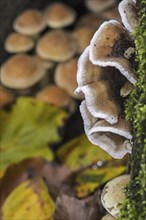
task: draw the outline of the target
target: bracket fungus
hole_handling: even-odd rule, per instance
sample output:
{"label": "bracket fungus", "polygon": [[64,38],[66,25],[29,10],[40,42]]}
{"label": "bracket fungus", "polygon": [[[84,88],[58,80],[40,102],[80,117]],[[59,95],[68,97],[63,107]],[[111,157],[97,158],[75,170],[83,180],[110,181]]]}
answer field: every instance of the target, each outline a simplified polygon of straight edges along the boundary
{"label": "bracket fungus", "polygon": [[137,78],[135,68],[135,49],[134,40],[125,28],[117,21],[112,20],[108,21],[105,21],[98,29],[91,40],[90,44],[83,52],[79,58],[77,72],[77,80],[78,86],[75,91],[75,94],[84,95],[85,100],[81,102],[80,110],[84,123],[85,132],[88,138],[93,144],[97,145],[109,153],[112,157],[120,159],[132,151],[132,129],[130,124],[125,119],[124,107],[126,96],[128,96],[137,81]]}
{"label": "bracket fungus", "polygon": [[46,25],[46,23],[44,17],[44,16],[39,10],[35,9],[29,9],[25,11],[24,11],[19,15],[16,18],[13,24],[13,26],[14,30],[22,34],[26,35],[33,36],[38,34],[45,29]]}
{"label": "bracket fungus", "polygon": [[92,63],[96,65],[103,66],[112,66],[117,68],[132,84],[136,83],[137,79],[134,67],[134,57],[135,53],[134,44],[133,40],[124,27],[118,22],[114,20],[110,20],[103,23],[96,32],[93,37],[90,44],[89,51],[89,57]]}
{"label": "bracket fungus", "polygon": [[61,3],[57,2],[49,5],[47,9],[45,14],[46,18],[46,23],[47,23],[49,27],[54,28],[62,28],[70,25],[75,21],[76,17],[76,13],[74,9],[67,5],[60,2]]}
{"label": "bracket fungus", "polygon": [[130,180],[130,175],[126,174],[128,175],[122,175],[115,178],[110,181],[104,186],[101,196],[101,201],[105,209],[114,217],[119,217],[120,207],[121,205],[124,201],[125,196],[124,192],[125,188],[128,184]]}
{"label": "bracket fungus", "polygon": [[[121,158],[125,156],[125,154],[130,153],[131,153],[131,147],[130,140],[129,140],[123,136],[125,136],[131,139],[130,129],[129,125],[123,120],[121,120],[125,122],[123,124],[127,125],[122,127],[122,122],[120,126],[119,124],[113,126],[108,124],[109,126],[108,130],[106,127],[103,126],[102,128],[97,127],[96,129],[96,124],[99,124],[103,122],[103,120],[101,120],[98,118],[93,117],[89,111],[88,110],[86,104],[86,100],[82,101],[82,102],[80,106],[80,110],[84,123],[85,132],[88,138],[94,145],[98,145],[99,146],[104,150],[109,153],[112,157],[120,159]],[[127,134],[125,135],[126,131],[127,130],[129,134]],[[108,123],[104,121],[103,125]],[[116,129],[116,133],[115,131]]]}
{"label": "bracket fungus", "polygon": [[116,220],[114,217],[109,214],[108,214],[104,216],[103,216],[101,220]]}
{"label": "bracket fungus", "polygon": [[137,13],[136,2],[133,0],[124,0],[120,2],[119,7],[119,12],[121,16],[122,22],[128,31],[130,32],[134,31],[134,30],[138,23],[138,17]]}

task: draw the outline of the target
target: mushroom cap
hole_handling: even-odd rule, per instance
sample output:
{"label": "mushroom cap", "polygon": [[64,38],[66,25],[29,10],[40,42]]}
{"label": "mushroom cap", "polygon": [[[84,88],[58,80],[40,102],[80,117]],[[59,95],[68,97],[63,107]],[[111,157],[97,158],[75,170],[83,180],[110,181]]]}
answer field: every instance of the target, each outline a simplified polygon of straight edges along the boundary
{"label": "mushroom cap", "polygon": [[44,16],[41,12],[36,9],[29,9],[24,11],[17,17],[16,18],[13,24],[13,26],[14,30],[22,34],[27,35],[31,35],[29,36],[35,35],[41,32],[46,27],[46,23],[44,17]]}
{"label": "mushroom cap", "polygon": [[119,12],[121,16],[122,22],[128,31],[130,32],[134,31],[134,30],[138,23],[138,15],[136,6],[136,2],[132,0],[122,0],[119,5]]}
{"label": "mushroom cap", "polygon": [[85,4],[87,8],[88,9],[93,12],[98,13],[100,13],[108,8],[113,6],[116,2],[116,0],[102,0],[104,1],[98,0],[85,0]]}
{"label": "mushroom cap", "polygon": [[77,72],[77,63],[78,59],[76,58],[72,58],[71,60],[58,64],[55,71],[55,76],[54,78],[56,85],[65,90],[70,96],[74,98],[78,98],[79,97],[74,94],[75,89],[77,86],[76,76]]}
{"label": "mushroom cap", "polygon": [[24,55],[23,54],[19,55],[14,55],[11,57],[2,65],[1,70],[1,80],[2,84],[10,88],[19,89],[25,89],[30,87],[37,83],[45,74],[46,73],[45,69],[40,66],[35,60],[34,58],[28,55]]}
{"label": "mushroom cap", "polygon": [[85,25],[84,26],[80,26],[76,28],[73,32],[73,35],[77,43],[77,50],[80,55],[84,50],[90,43],[90,41],[92,38],[94,34],[97,29],[95,26],[91,26]]}
{"label": "mushroom cap", "polygon": [[97,28],[104,22],[104,18],[103,18],[99,16],[95,13],[87,13],[89,14],[82,15],[77,22],[77,27],[80,26],[85,26],[83,25],[88,26],[93,26]]}
{"label": "mushroom cap", "polygon": [[118,4],[117,4],[113,7],[108,9],[102,13],[102,17],[103,16],[105,20],[118,20],[116,21],[121,22],[121,18],[118,8]]}
{"label": "mushroom cap", "polygon": [[124,192],[125,188],[129,182],[130,180],[130,175],[122,175],[113,179],[106,184],[103,189],[101,196],[101,201],[104,207],[111,215],[115,217],[119,217],[120,207],[120,205],[124,202],[125,196]]}
{"label": "mushroom cap", "polygon": [[81,55],[78,61],[77,76],[78,87],[75,92],[78,94],[82,93],[82,86],[90,84],[94,82],[97,82],[102,80],[106,80],[110,81],[114,86],[117,94],[117,90],[123,86],[126,80],[126,78],[122,75],[118,69],[111,67],[103,67],[96,65],[92,64],[90,60],[89,59],[89,47],[87,47]]}
{"label": "mushroom cap", "polygon": [[49,69],[53,68],[55,64],[53,61],[49,60],[45,60],[36,55],[34,55],[34,59],[35,59],[38,64],[39,62],[39,65],[43,66],[41,67],[48,70]]}
{"label": "mushroom cap", "polygon": [[14,99],[14,97],[13,93],[10,92],[10,91],[5,88],[1,86],[0,87],[0,107],[2,107],[6,105],[11,103]]}
{"label": "mushroom cap", "polygon": [[108,123],[108,122],[104,120],[100,120],[95,123],[90,130],[89,134],[91,134],[97,132],[108,132],[117,134],[124,137],[128,139],[132,139],[131,129],[130,125],[125,119],[121,118],[120,118],[116,124],[112,125]]}
{"label": "mushroom cap", "polygon": [[115,218],[109,214],[108,214],[104,216],[103,216],[101,220],[115,220]]}
{"label": "mushroom cap", "polygon": [[75,21],[76,17],[76,13],[74,9],[67,5],[60,2],[61,3],[57,2],[49,5],[46,11],[46,21],[49,27],[54,28],[60,28],[65,27],[71,24]]}
{"label": "mushroom cap", "polygon": [[96,122],[97,124],[99,120],[99,119],[92,116],[90,112],[88,111],[85,100],[84,102],[83,100],[80,106],[80,110],[84,123],[85,132],[87,136],[91,143],[98,146],[104,150],[114,158],[120,159],[124,157],[126,153],[131,153],[131,145],[129,141],[125,138],[117,134],[115,134],[108,132],[99,132],[91,133],[90,131]]}
{"label": "mushroom cap", "polygon": [[54,105],[58,107],[64,108],[68,110],[72,113],[76,110],[76,104],[74,100],[62,89],[57,86],[53,85],[49,85],[51,86],[48,86],[43,89],[36,94],[36,98],[48,104],[50,104]]}
{"label": "mushroom cap", "polygon": [[53,30],[48,32],[43,36],[41,37],[37,44],[36,51],[38,55],[39,56],[44,59],[47,59],[52,60],[58,62],[63,62],[73,57],[73,56],[76,52],[76,43],[71,34],[66,32],[67,31],[59,30]]}
{"label": "mushroom cap", "polygon": [[128,81],[127,80],[120,90],[120,94],[123,98],[124,97],[128,96],[130,92],[134,89],[134,85],[132,84]]}
{"label": "mushroom cap", "polygon": [[14,33],[16,32],[12,33],[7,37],[7,38],[5,42],[5,49],[7,52],[14,53],[21,53],[26,52],[30,50],[34,47],[34,43],[35,44],[33,39],[27,36],[25,36],[19,33]]}
{"label": "mushroom cap", "polygon": [[91,41],[89,49],[89,58],[94,65],[105,66],[113,66],[119,70],[132,84],[135,84],[137,79],[134,68],[133,67],[131,63],[134,59],[134,44],[130,36],[127,32],[118,21],[111,20],[103,23],[94,35]]}
{"label": "mushroom cap", "polygon": [[115,99],[113,95],[113,91],[112,90],[111,85],[107,80],[103,80],[98,82],[83,86],[82,88],[82,92],[84,93],[87,106],[87,107],[89,111],[94,117],[103,119],[110,123],[110,124],[114,124],[118,122],[118,118],[121,111],[121,109],[119,105]]}

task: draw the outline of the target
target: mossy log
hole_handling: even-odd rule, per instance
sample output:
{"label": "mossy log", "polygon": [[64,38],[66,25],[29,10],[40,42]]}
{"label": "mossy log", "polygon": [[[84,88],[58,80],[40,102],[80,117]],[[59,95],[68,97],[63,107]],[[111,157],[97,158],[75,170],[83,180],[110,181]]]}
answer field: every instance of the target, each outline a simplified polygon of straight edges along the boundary
{"label": "mossy log", "polygon": [[132,122],[134,135],[133,142],[133,148],[131,157],[130,161],[131,179],[130,183],[126,191],[126,198],[123,206],[121,210],[121,215],[120,220],[146,220],[146,0],[138,0],[137,2],[139,22],[134,34],[135,36],[136,53],[137,71],[138,81],[133,91],[128,99],[126,106],[126,115],[128,120]]}

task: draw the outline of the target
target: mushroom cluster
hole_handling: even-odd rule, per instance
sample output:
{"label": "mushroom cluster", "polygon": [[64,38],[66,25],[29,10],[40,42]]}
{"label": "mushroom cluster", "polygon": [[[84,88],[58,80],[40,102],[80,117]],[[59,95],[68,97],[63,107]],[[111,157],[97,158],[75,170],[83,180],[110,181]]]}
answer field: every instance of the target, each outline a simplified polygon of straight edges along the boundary
{"label": "mushroom cluster", "polygon": [[[132,143],[132,131],[130,124],[126,121],[124,113],[124,104],[127,96],[133,88],[137,80],[135,69],[135,49],[134,40],[130,33],[133,30],[137,23],[136,1],[131,0],[123,0],[119,5],[119,10],[124,26],[119,22],[114,20],[105,21],[98,29],[91,40],[90,44],[81,55],[78,61],[77,78],[78,86],[75,91],[75,94],[84,96],[85,100],[81,104],[80,109],[84,124],[85,131],[89,140],[94,144],[99,146],[110,154],[113,158],[122,158],[127,153],[131,153]],[[87,1],[88,6],[91,8],[91,4],[93,1]],[[104,1],[112,4],[114,1]],[[93,2],[95,5],[98,0]],[[95,6],[92,7],[96,10]]]}
{"label": "mushroom cluster", "polygon": [[[5,50],[12,55],[1,65],[1,84],[12,93],[17,96],[26,95],[34,96],[37,98],[45,94],[45,98],[41,98],[41,100],[51,104],[59,106],[69,110],[72,114],[75,109],[76,104],[75,99],[83,100],[83,94],[75,95],[74,92],[77,86],[77,82],[76,78],[77,72],[77,64],[79,56],[89,44],[96,30],[105,20],[109,20],[111,15],[113,18],[116,10],[116,16],[118,20],[120,19],[118,13],[116,0],[112,0],[110,4],[106,1],[98,1],[98,10],[91,10],[97,7],[91,6],[90,1],[85,1],[85,6],[88,11],[80,15],[79,15],[75,9],[69,5],[62,2],[51,2],[42,10],[31,8],[26,9],[21,13],[17,15],[13,22],[13,32],[9,34],[5,41],[4,46]],[[60,103],[60,100],[66,100],[69,106],[64,105]]]}

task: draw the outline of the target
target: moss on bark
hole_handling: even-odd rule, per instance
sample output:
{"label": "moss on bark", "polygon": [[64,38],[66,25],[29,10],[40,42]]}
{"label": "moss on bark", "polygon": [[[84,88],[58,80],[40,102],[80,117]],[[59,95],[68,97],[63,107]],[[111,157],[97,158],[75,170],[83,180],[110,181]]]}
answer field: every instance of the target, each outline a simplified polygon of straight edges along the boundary
{"label": "moss on bark", "polygon": [[120,214],[120,219],[125,220],[146,220],[146,0],[137,0],[139,22],[134,34],[135,36],[135,42],[137,54],[136,53],[137,71],[138,81],[133,91],[128,99],[126,107],[126,115],[128,120],[132,123],[134,130],[133,147],[130,164],[131,168],[131,180],[129,185],[126,191],[126,198]]}

